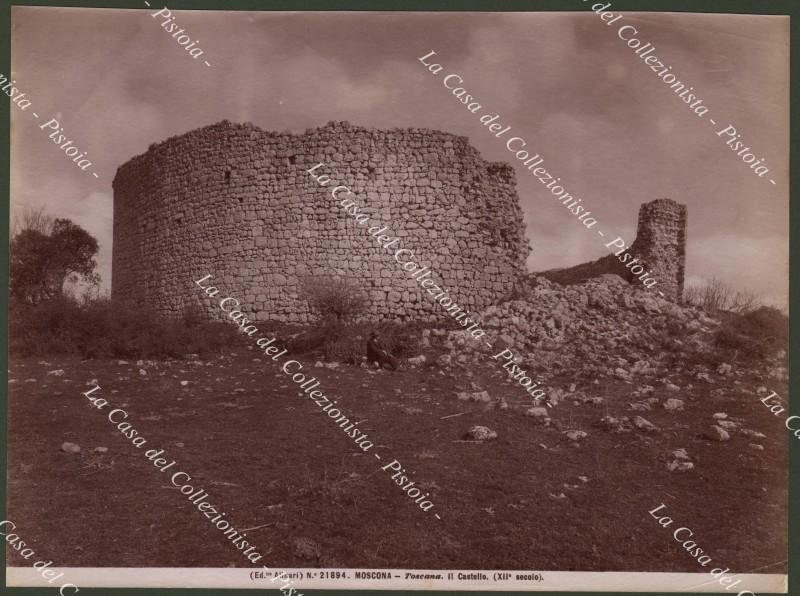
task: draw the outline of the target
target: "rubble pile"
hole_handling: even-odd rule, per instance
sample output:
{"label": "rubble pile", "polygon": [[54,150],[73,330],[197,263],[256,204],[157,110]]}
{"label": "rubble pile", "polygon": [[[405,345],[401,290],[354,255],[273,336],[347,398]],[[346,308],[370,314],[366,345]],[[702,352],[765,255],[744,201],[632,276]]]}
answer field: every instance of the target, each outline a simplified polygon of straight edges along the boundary
{"label": "rubble pile", "polygon": [[[711,350],[713,335],[719,324],[697,307],[680,305],[660,297],[654,292],[634,287],[615,275],[604,275],[579,284],[564,286],[540,277],[533,278],[526,288],[524,297],[486,308],[479,316],[495,353],[498,345],[505,345],[518,354],[522,361],[552,373],[581,371],[596,377],[607,376],[630,380],[637,375],[655,376],[665,371],[664,360],[667,355]],[[449,348],[451,359],[464,364],[485,357],[491,350],[482,342],[475,342],[462,331],[450,331],[445,334],[445,347]]]}

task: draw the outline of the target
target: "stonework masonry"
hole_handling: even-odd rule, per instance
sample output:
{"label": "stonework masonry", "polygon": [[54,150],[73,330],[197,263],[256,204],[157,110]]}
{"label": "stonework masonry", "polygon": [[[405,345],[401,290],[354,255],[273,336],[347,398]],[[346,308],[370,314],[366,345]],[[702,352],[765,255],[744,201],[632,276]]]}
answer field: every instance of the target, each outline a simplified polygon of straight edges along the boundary
{"label": "stonework masonry", "polygon": [[[664,197],[641,205],[639,212],[637,233],[635,241],[626,251],[639,258],[646,270],[652,272],[652,277],[659,281],[652,290],[660,292],[668,299],[682,301],[685,271],[687,211],[686,206]],[[617,274],[636,286],[642,287],[640,282],[613,253],[592,262],[568,268],[551,270],[537,274],[561,284],[577,283],[607,273]]]}
{"label": "stonework masonry", "polygon": [[175,316],[198,300],[193,281],[210,273],[228,295],[238,297],[256,319],[306,323],[313,318],[301,290],[302,277],[335,274],[353,279],[370,297],[370,318],[432,320],[446,317],[445,311],[412,280],[389,254],[353,222],[305,170],[322,161],[333,179],[350,187],[357,202],[401,239],[403,247],[414,250],[419,264],[429,266],[453,299],[466,310],[477,311],[506,299],[524,271],[529,251],[512,166],[485,161],[464,137],[427,129],[376,130],[335,122],[300,134],[267,132],[252,125],[222,122],[158,143],[120,167],[114,180],[112,298],[133,300],[164,315]]}

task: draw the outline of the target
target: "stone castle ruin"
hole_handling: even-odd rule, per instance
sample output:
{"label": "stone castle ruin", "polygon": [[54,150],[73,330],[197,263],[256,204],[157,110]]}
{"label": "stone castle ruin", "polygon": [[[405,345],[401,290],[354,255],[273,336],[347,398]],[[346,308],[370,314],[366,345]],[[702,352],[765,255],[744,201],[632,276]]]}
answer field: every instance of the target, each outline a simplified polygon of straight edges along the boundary
{"label": "stone castle ruin", "polygon": [[[355,280],[369,297],[370,318],[432,320],[446,315],[388,252],[345,214],[335,200],[305,171],[321,162],[332,179],[351,188],[357,203],[415,254],[417,262],[432,269],[434,278],[465,311],[478,311],[507,299],[526,272],[525,265],[529,250],[512,166],[485,161],[464,137],[427,129],[375,130],[335,121],[301,134],[268,132],[249,124],[239,125],[225,121],[157,143],[119,168],[114,180],[112,297],[133,300],[164,315],[177,316],[199,300],[194,281],[210,274],[225,296],[235,296],[255,319],[302,323],[313,318],[301,289],[304,277],[335,274]],[[643,206],[636,247],[653,259],[661,283],[683,288],[683,232],[670,229],[682,223],[659,208]]]}
{"label": "stone castle ruin", "polygon": [[443,312],[387,251],[348,217],[331,197],[329,188],[323,188],[305,171],[322,161],[331,177],[352,190],[356,202],[387,226],[434,276],[464,310],[479,310],[506,297],[522,273],[529,252],[512,169],[508,164],[486,162],[464,137],[423,129],[374,130],[337,122],[299,134],[267,132],[253,126],[221,122],[160,143],[120,167],[114,180],[114,210],[113,295],[133,299],[162,313],[175,316],[198,299],[192,282],[210,273],[224,292],[239,299],[259,319],[305,322],[312,317],[300,286],[304,276],[338,274],[355,280],[370,297],[371,315],[377,318],[439,318]]}

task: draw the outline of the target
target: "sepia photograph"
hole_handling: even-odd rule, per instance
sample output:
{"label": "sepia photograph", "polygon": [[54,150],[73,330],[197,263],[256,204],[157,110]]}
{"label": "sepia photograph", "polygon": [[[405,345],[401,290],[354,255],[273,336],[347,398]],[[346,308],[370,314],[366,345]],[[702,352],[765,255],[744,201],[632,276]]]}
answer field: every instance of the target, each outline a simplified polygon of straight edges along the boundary
{"label": "sepia photograph", "polygon": [[762,2],[718,12],[619,9],[611,2],[572,0],[558,10],[474,7],[387,10],[282,8],[184,2],[177,8],[142,0],[106,7],[8,5],[10,58],[0,86],[8,98],[8,345],[6,423],[5,586],[55,588],[62,596],[93,588],[257,589],[292,596],[323,590],[629,592],[789,593],[789,448],[800,436],[789,398],[790,15]]}

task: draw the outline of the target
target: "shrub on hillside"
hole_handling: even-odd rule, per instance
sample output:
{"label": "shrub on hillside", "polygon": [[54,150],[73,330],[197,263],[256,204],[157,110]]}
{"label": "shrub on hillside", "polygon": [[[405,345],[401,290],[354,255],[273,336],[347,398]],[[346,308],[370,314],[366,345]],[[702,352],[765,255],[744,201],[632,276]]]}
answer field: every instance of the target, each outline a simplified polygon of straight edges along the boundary
{"label": "shrub on hillside", "polygon": [[339,321],[352,320],[365,311],[368,301],[364,292],[354,281],[336,276],[322,275],[321,276],[305,277],[301,282],[302,290],[311,309],[319,315],[323,320],[332,319]]}
{"label": "shrub on hillside", "polygon": [[366,309],[368,301],[364,292],[354,281],[336,276],[323,275],[304,278],[301,282],[303,291],[310,307],[319,317],[319,321],[290,341],[290,350],[300,354],[317,354],[326,360],[360,365],[366,353],[366,344],[371,331],[376,331],[388,351],[401,358],[419,354],[420,330],[414,326],[389,323],[377,325],[355,321]]}
{"label": "shrub on hillside", "polygon": [[685,303],[700,307],[710,313],[727,312],[744,313],[749,312],[759,307],[759,301],[753,293],[745,291],[735,291],[715,277],[702,284],[690,286],[684,289],[683,298]]}
{"label": "shrub on hillside", "polygon": [[320,350],[324,350],[326,344],[336,340],[343,335],[346,325],[335,319],[325,319],[312,324],[289,341],[289,348],[293,353],[304,354],[309,354]]}
{"label": "shrub on hillside", "polygon": [[324,360],[332,362],[340,362],[352,365],[360,365],[366,353],[365,346],[366,342],[366,338],[351,332],[349,328],[347,332],[329,341],[324,344]]}
{"label": "shrub on hillside", "polygon": [[722,350],[735,353],[745,358],[752,358],[763,359],[769,357],[782,350],[786,350],[788,346],[789,321],[787,316],[775,308],[765,306],[744,314],[731,313],[722,318],[722,324],[715,337],[715,345]]}
{"label": "shrub on hillside", "polygon": [[81,303],[71,297],[61,296],[35,305],[14,303],[10,311],[9,349],[12,356],[29,356],[74,355],[86,358],[146,358],[181,357],[189,352],[212,356],[221,348],[232,345],[241,340],[234,326],[226,323],[204,321],[196,311],[189,311],[181,320],[166,319],[136,305],[111,302],[107,299],[92,300]]}
{"label": "shrub on hillside", "polygon": [[418,355],[421,351],[421,326],[414,324],[389,323],[373,324],[368,323],[348,324],[334,320],[326,320],[318,323],[294,338],[290,344],[291,351],[300,354],[318,354],[329,361],[335,361],[358,365],[366,354],[366,344],[371,332],[375,331],[388,351],[399,358],[405,358]]}

